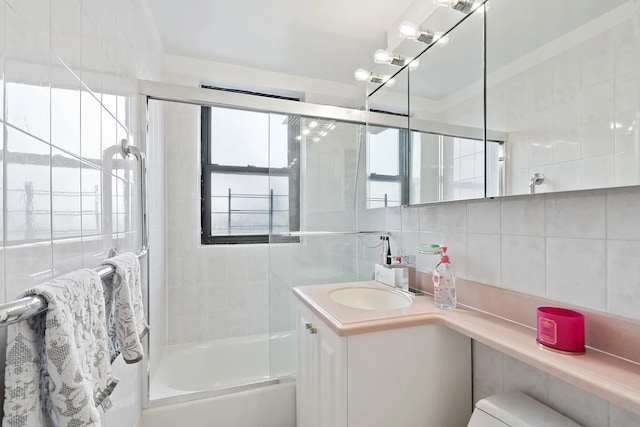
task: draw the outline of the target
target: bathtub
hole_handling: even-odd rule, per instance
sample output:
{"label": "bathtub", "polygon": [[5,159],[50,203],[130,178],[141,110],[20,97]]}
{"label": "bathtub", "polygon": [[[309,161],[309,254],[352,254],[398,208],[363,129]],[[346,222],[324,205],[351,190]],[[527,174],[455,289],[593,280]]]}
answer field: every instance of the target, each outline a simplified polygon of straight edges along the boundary
{"label": "bathtub", "polygon": [[292,331],[273,335],[264,334],[167,347],[156,370],[152,373],[149,388],[149,408],[142,411],[141,427],[173,427],[180,424],[192,427],[218,425],[238,427],[270,426],[283,427],[295,425],[295,383],[291,378],[295,368],[295,351],[291,350],[295,343],[295,335]]}

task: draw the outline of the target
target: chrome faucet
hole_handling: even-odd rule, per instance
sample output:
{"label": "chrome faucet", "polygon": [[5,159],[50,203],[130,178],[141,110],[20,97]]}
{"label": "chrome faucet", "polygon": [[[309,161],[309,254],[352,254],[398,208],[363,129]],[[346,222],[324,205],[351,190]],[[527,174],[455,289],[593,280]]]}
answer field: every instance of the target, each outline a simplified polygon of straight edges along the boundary
{"label": "chrome faucet", "polygon": [[544,174],[540,173],[535,173],[531,178],[529,182],[529,194],[534,194],[535,192],[535,186],[538,185],[542,184],[544,182],[545,178]]}

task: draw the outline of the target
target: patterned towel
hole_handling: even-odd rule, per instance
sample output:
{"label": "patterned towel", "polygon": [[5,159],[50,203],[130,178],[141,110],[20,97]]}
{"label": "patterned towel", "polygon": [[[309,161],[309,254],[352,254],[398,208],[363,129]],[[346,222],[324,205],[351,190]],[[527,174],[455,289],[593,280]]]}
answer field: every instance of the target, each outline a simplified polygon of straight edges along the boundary
{"label": "patterned towel", "polygon": [[78,426],[100,426],[100,416],[96,406],[101,405],[106,409],[110,403],[108,397],[117,383],[111,372],[105,324],[105,304],[102,283],[96,271],[85,269],[61,277],[26,291],[22,296],[40,295],[47,301],[48,307],[47,311],[31,318],[8,326],[8,339],[5,375],[6,392],[4,407],[3,427]]}
{"label": "patterned towel", "polygon": [[140,266],[137,256],[132,253],[125,253],[109,259],[102,264],[115,267],[115,272],[110,279],[105,280],[105,293],[107,316],[107,328],[110,340],[109,340],[111,362],[121,353],[125,362],[129,364],[138,362],[142,359],[144,354],[141,339],[148,330],[145,318],[142,297],[142,290]]}

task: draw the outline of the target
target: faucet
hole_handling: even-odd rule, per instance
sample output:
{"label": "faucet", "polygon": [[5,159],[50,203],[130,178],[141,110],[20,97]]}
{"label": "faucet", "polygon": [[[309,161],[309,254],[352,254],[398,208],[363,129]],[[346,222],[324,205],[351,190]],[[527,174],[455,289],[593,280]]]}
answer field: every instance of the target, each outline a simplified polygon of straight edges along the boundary
{"label": "faucet", "polygon": [[535,173],[532,177],[529,182],[529,194],[534,194],[535,192],[535,185],[539,185],[543,183],[545,179],[545,178],[544,174],[540,173]]}

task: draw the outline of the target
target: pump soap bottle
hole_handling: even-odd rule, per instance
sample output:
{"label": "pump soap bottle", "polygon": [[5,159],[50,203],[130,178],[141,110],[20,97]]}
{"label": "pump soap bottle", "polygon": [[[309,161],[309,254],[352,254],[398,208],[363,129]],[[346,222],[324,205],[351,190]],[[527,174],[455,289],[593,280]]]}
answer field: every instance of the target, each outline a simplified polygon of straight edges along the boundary
{"label": "pump soap bottle", "polygon": [[450,263],[447,253],[447,247],[441,246],[441,256],[439,264],[435,268],[433,273],[434,293],[434,300],[436,307],[441,309],[452,310],[456,308],[457,299],[456,295],[455,274],[453,268]]}

